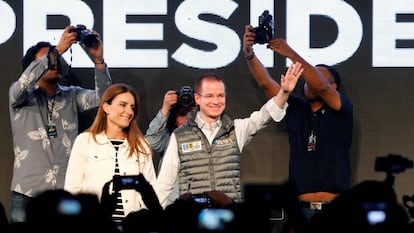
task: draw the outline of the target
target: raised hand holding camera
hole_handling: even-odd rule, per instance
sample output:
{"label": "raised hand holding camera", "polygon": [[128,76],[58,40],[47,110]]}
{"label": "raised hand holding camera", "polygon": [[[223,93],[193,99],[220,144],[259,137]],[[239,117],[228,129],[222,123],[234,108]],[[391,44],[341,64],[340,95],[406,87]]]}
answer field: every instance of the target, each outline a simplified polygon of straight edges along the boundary
{"label": "raised hand holding camera", "polygon": [[71,29],[70,32],[74,32],[78,34],[77,35],[76,40],[83,44],[87,47],[95,47],[97,44],[98,43],[97,36],[98,35],[94,34],[86,28],[86,26],[82,24],[79,24],[75,26],[77,27]]}
{"label": "raised hand holding camera", "polygon": [[123,176],[115,175],[113,177],[113,187],[115,191],[118,191],[128,189],[134,189],[141,193],[144,202],[148,209],[156,211],[162,211],[162,208],[160,204],[157,196],[152,186],[146,179],[142,173],[136,175],[121,175]]}
{"label": "raised hand holding camera", "polygon": [[95,65],[104,65],[105,63],[103,56],[103,47],[101,39],[99,34],[95,31],[86,28],[86,26],[82,24],[79,24],[75,27],[71,26],[70,31],[69,29],[70,34],[74,35],[75,42],[79,42],[81,46],[86,52]]}
{"label": "raised hand holding camera", "polygon": [[58,43],[56,46],[56,49],[59,55],[61,55],[65,53],[75,42],[76,44],[76,34],[70,32],[73,27],[74,26],[67,26],[62,33],[62,34]]}
{"label": "raised hand holding camera", "polygon": [[187,107],[194,106],[195,102],[194,97],[194,91],[192,87],[188,86],[183,86],[182,88],[176,91],[177,97],[178,95],[178,101],[176,102],[182,106]]}
{"label": "raised hand holding camera", "polygon": [[117,195],[110,192],[110,185],[112,182],[112,187],[116,194],[122,190],[127,190],[132,189],[140,192],[143,200],[148,209],[155,211],[161,211],[163,210],[160,204],[157,196],[152,186],[145,178],[141,172],[140,174],[136,175],[114,175],[112,180],[107,182],[102,189],[101,203],[108,215],[111,215],[112,211],[116,209],[116,201]]}
{"label": "raised hand holding camera", "polygon": [[248,60],[252,60],[255,55],[252,46],[257,43],[260,44],[264,44],[269,43],[274,36],[274,23],[272,15],[270,15],[268,10],[265,10],[258,18],[259,25],[256,28],[251,25],[246,25],[243,40],[243,53],[244,57]]}

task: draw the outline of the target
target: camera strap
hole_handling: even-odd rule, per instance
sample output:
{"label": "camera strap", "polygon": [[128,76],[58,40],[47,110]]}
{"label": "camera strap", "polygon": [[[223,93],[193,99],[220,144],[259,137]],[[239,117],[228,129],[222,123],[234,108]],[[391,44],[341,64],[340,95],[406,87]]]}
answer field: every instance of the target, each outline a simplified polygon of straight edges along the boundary
{"label": "camera strap", "polygon": [[72,51],[72,47],[70,47],[69,50],[70,56],[68,64],[68,68],[65,76],[69,78],[70,72],[71,74],[72,62],[72,56],[73,58],[72,54],[73,55]]}

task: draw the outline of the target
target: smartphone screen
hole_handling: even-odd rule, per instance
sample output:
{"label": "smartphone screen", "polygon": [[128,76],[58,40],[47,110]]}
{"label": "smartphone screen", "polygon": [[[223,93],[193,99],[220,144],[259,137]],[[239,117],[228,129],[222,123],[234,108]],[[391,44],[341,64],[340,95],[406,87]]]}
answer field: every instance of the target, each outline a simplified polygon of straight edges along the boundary
{"label": "smartphone screen", "polygon": [[201,210],[198,216],[198,225],[200,229],[204,229],[212,231],[221,231],[226,229],[226,226],[234,220],[234,214],[232,210],[226,209],[222,209],[209,208]]}
{"label": "smartphone screen", "polygon": [[139,183],[139,179],[137,175],[126,175],[122,176],[114,176],[113,179],[114,185],[114,189],[120,191],[118,190],[129,189],[136,189]]}

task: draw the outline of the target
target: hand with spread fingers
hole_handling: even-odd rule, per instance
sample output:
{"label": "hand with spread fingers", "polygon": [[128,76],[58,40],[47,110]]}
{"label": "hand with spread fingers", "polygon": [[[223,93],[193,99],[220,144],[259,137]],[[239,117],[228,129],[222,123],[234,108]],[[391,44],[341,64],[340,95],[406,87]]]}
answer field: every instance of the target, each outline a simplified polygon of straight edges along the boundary
{"label": "hand with spread fingers", "polygon": [[282,90],[286,93],[291,93],[294,89],[296,85],[298,80],[303,72],[302,64],[299,62],[294,63],[296,64],[291,64],[288,68],[288,69],[285,75],[282,74],[281,77],[281,86]]}

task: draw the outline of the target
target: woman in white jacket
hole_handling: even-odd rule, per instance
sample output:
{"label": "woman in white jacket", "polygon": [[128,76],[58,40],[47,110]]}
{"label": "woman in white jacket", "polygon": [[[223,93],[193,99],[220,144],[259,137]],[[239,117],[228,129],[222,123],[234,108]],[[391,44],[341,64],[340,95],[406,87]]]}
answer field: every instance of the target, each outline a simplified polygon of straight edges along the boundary
{"label": "woman in white jacket", "polygon": [[[77,136],[73,146],[69,160],[64,186],[66,190],[74,194],[83,193],[96,194],[100,200],[102,193],[102,189],[105,184],[113,179],[114,175],[137,175],[141,173],[152,186],[156,179],[156,175],[152,158],[152,153],[150,147],[139,128],[137,120],[140,104],[139,99],[134,89],[130,86],[125,84],[117,83],[110,86],[106,89],[103,95],[94,121],[89,129]],[[116,208],[112,217],[115,223],[120,226],[122,219],[131,212],[146,208],[141,195],[137,190],[132,187],[131,189],[122,189],[118,192],[114,192],[113,187],[109,191],[118,195]]]}

